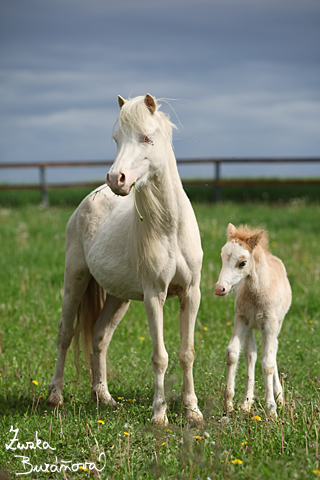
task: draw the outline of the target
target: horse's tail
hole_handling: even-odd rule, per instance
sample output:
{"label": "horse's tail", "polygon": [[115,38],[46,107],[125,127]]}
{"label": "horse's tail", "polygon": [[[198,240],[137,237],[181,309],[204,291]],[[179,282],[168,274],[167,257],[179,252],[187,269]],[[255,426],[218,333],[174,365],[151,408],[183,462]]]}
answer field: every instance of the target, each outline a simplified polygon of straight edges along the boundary
{"label": "horse's tail", "polygon": [[74,349],[75,363],[78,377],[80,369],[79,366],[79,349],[80,337],[85,360],[91,370],[92,340],[92,336],[93,328],[102,309],[106,298],[106,294],[103,288],[98,284],[96,280],[92,277],[80,302],[77,314],[77,321],[74,338]]}

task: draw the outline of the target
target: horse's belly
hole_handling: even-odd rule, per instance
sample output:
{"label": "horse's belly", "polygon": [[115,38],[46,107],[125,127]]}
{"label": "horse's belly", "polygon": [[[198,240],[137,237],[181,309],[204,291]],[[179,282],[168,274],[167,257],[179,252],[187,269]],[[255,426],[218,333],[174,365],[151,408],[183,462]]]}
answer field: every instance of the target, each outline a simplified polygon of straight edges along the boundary
{"label": "horse's belly", "polygon": [[134,300],[143,300],[143,293],[141,285],[133,272],[124,264],[121,268],[121,264],[114,268],[106,263],[101,262],[97,264],[94,262],[88,262],[89,268],[92,275],[106,292],[118,298]]}

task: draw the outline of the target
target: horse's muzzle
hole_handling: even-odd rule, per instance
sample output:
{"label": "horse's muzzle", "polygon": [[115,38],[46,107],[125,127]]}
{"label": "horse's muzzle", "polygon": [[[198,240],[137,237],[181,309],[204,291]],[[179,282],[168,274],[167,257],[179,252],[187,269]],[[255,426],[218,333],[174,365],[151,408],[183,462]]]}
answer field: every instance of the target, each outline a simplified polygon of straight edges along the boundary
{"label": "horse's muzzle", "polygon": [[131,190],[132,185],[128,185],[126,181],[126,176],[124,173],[118,172],[110,172],[107,174],[106,181],[107,184],[113,192],[114,193],[118,195],[125,196],[129,194]]}

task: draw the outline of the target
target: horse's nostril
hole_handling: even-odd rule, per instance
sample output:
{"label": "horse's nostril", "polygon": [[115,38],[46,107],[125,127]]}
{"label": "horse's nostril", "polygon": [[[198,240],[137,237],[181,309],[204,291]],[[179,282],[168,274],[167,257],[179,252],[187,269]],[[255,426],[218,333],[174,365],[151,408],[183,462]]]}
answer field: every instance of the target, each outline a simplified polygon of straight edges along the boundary
{"label": "horse's nostril", "polygon": [[125,174],[123,173],[121,173],[119,179],[119,183],[124,184],[125,182]]}
{"label": "horse's nostril", "polygon": [[226,288],[225,290],[225,287],[222,287],[221,290],[221,292],[225,292]]}
{"label": "horse's nostril", "polygon": [[109,183],[110,181],[109,176],[109,172],[106,177],[107,182]]}

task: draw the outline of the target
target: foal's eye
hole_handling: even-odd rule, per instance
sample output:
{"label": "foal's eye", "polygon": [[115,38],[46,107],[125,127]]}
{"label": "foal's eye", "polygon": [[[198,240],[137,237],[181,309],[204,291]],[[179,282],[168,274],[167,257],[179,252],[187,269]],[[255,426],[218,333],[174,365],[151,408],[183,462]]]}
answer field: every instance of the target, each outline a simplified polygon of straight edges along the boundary
{"label": "foal's eye", "polygon": [[246,265],[246,261],[244,261],[240,263],[239,266],[240,267],[244,267]]}

